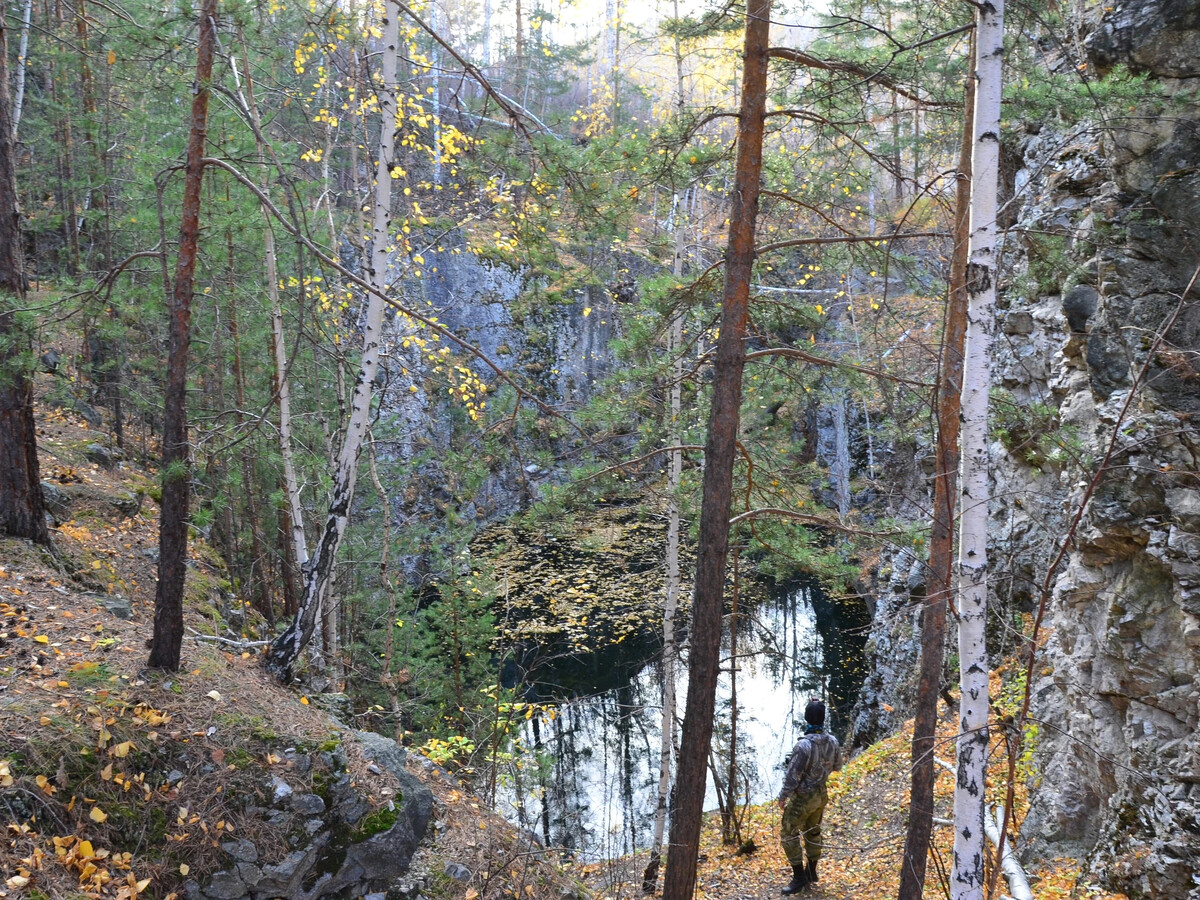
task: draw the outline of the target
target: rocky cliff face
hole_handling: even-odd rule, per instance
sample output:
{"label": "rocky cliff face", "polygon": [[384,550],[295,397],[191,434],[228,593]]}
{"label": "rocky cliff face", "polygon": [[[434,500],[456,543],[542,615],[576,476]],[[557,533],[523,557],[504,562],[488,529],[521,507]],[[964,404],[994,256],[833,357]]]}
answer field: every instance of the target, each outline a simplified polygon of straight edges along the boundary
{"label": "rocky cliff face", "polygon": [[[1200,420],[1200,32],[1199,0],[1134,0],[1117,4],[1084,28],[1088,71],[1104,74],[1119,64],[1145,76],[1158,98],[1119,117],[1066,130],[1041,123],[1028,125],[1016,157],[1024,161],[1014,180],[1017,211],[1005,251],[1009,278],[1001,299],[995,355],[992,536],[993,648],[999,655],[1019,648],[1016,617],[1047,601],[1032,702],[1039,781],[1022,838],[1025,853],[1085,858],[1096,876],[1133,897],[1200,898]],[[920,561],[893,552],[881,566],[871,641],[875,654],[856,723],[859,743],[879,734],[910,709],[919,633]]]}
{"label": "rocky cliff face", "polygon": [[[530,399],[569,412],[586,404],[616,365],[610,343],[620,335],[620,303],[629,300],[626,284],[586,284],[555,295],[524,272],[470,253],[463,233],[444,235],[438,249],[425,252],[426,274],[403,285],[407,299],[475,348],[528,392],[520,407],[529,417],[493,430],[508,439],[502,450],[486,449],[478,427],[464,425],[464,402],[446,393],[447,376],[436,372],[428,354],[419,364],[434,390],[410,394],[404,371],[415,363],[398,347],[384,357],[379,454],[385,479],[394,475],[401,485],[394,493],[392,515],[395,522],[425,522],[437,531],[449,521],[483,526],[520,512],[536,499],[544,487],[565,477],[555,460],[574,437]],[[512,412],[514,403],[510,390],[483,361],[463,355],[459,347],[449,346],[457,363],[471,370],[494,389],[485,399],[490,406]],[[435,563],[420,555],[407,555],[398,564],[413,578]],[[486,471],[470,472],[444,462],[454,453],[465,453],[472,462],[486,465]],[[432,350],[448,347],[449,341],[439,341]]]}
{"label": "rocky cliff face", "polygon": [[[1017,270],[1042,276],[1015,280],[997,362],[1000,378],[1018,401],[1038,400],[1057,410],[1057,426],[1077,452],[1060,462],[1008,452],[997,472],[995,519],[1000,593],[1036,606],[1041,583],[1068,533],[1070,538],[1050,581],[1045,648],[1035,670],[1033,713],[1039,724],[1037,756],[1042,778],[1024,835],[1040,852],[1088,856],[1096,873],[1134,897],[1179,898],[1200,896],[1200,495],[1200,298],[1193,283],[1200,261],[1200,4],[1194,0],[1137,0],[1112,7],[1087,38],[1090,65],[1103,72],[1120,63],[1147,75],[1173,102],[1097,129],[1065,136],[1048,130],[1028,138],[1018,185],[1024,187]],[[1060,251],[1067,263],[1056,284],[1047,284],[1037,257]],[[1081,506],[1077,529],[1067,531]]]}

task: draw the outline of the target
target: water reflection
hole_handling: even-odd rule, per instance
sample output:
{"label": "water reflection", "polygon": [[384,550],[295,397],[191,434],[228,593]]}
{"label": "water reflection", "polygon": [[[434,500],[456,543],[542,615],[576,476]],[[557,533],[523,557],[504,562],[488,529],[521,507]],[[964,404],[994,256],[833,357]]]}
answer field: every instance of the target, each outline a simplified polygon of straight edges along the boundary
{"label": "water reflection", "polygon": [[[583,859],[611,858],[650,846],[656,800],[661,719],[661,661],[650,660],[612,689],[560,701],[554,718],[529,721],[520,739],[525,751],[523,765],[502,773],[501,810],[547,844],[576,850]],[[801,732],[804,704],[810,696],[824,696],[829,707],[831,729],[844,733],[858,689],[865,611],[828,600],[814,585],[794,585],[772,591],[769,599],[741,612],[737,626],[736,722],[739,799],[760,804],[777,792],[783,762]],[[731,715],[730,628],[724,634],[712,760],[723,781],[728,770]],[[682,713],[687,679],[686,658],[678,670],[678,710]],[[716,809],[717,797],[710,770],[705,809]],[[632,662],[627,658],[600,664],[610,672]]]}

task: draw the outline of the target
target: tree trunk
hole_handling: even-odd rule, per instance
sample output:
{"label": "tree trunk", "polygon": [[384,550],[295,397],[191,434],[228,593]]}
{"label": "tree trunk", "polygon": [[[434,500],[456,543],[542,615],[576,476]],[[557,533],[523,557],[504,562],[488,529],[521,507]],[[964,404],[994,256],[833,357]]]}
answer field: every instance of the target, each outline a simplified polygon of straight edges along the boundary
{"label": "tree trunk", "polygon": [[[652,844],[649,861],[643,873],[643,892],[652,894],[656,891],[667,815],[674,743],[676,698],[675,682],[677,647],[674,622],[677,608],[680,581],[679,554],[681,521],[678,496],[682,473],[682,451],[674,448],[670,454],[668,486],[668,520],[667,569],[663,618],[663,657],[661,735],[659,761],[658,795],[655,809]],[[673,448],[681,444],[681,426],[683,362],[681,352],[683,333],[683,313],[679,312],[672,321],[668,334],[667,352],[672,359],[669,440]],[[674,201],[673,225],[675,232],[673,273],[677,280],[682,277],[684,244],[683,211],[683,198],[676,194]]]}
{"label": "tree trunk", "polygon": [[[273,605],[264,568],[266,557],[266,550],[259,524],[257,499],[258,491],[254,482],[253,456],[250,441],[244,440],[240,449],[241,462],[247,521],[251,536],[251,558],[248,570],[248,583],[245,587],[253,598],[258,609],[273,631],[275,619]],[[242,435],[246,405],[245,375],[242,363],[239,326],[237,320],[237,305],[233,296],[233,264],[234,260],[232,230],[227,229],[229,255],[230,291],[228,315],[228,327],[232,346],[235,393],[237,404],[235,415],[235,430],[240,438]]]}
{"label": "tree trunk", "polygon": [[389,571],[391,502],[378,474],[373,435],[367,448],[369,473],[385,513],[382,518],[382,534],[379,573],[380,585],[388,595],[388,611],[385,625],[386,631],[385,646],[381,664],[380,683],[388,697],[393,716],[393,737],[399,743],[403,737],[405,729],[400,689],[408,678],[407,672],[400,673],[400,678],[392,672],[395,653],[395,633],[397,617],[397,602],[395,581]]}
{"label": "tree trunk", "polygon": [[964,119],[957,185],[950,278],[937,393],[937,463],[925,605],[921,623],[921,657],[911,754],[912,762],[909,819],[897,900],[921,900],[933,823],[937,710],[943,663],[947,608],[951,597],[955,517],[964,342],[966,327],[966,272],[968,257],[971,159],[974,113],[974,79],[969,77],[965,80]]}
{"label": "tree trunk", "polygon": [[523,13],[521,0],[515,0],[515,56],[511,80],[510,94],[514,97],[518,96],[525,56]]}
{"label": "tree trunk", "polygon": [[183,632],[183,599],[186,568],[190,475],[186,398],[190,319],[195,267],[198,252],[201,197],[208,104],[216,39],[217,0],[204,0],[198,20],[199,42],[186,159],[185,180],[177,266],[169,308],[170,346],[167,364],[162,447],[162,502],[161,506],[158,577],[153,635],[148,667],[178,670]]}
{"label": "tree trunk", "polygon": [[20,224],[20,208],[16,189],[13,110],[10,92],[7,56],[7,25],[0,15],[0,532],[50,546],[50,540],[40,483],[31,382],[24,371],[22,357],[28,349],[28,341],[17,320],[17,308],[24,305],[25,289],[24,264]]}
{"label": "tree trunk", "polygon": [[988,746],[988,662],[985,636],[987,589],[988,459],[987,432],[990,345],[994,324],[998,246],[996,220],[998,186],[1003,34],[1003,0],[992,0],[977,7],[975,70],[977,89],[972,158],[973,184],[971,201],[969,258],[966,281],[968,303],[963,382],[960,488],[962,495],[958,558],[961,707],[954,806],[955,840],[951,890],[953,900],[982,900],[984,881],[984,817],[986,762]]}
{"label": "tree trunk", "polygon": [[[284,515],[287,535],[283,556],[285,615],[295,615],[297,608],[294,574],[298,569],[302,574],[308,563],[301,494],[295,469],[290,392],[289,363],[285,340],[282,307],[280,302],[276,247],[270,211],[264,206],[264,255],[265,275],[271,310],[274,390],[279,412],[279,440],[284,479],[284,488],[288,506]],[[262,188],[264,197],[269,197],[270,180],[265,169],[268,153],[254,92],[254,84],[251,69],[248,62],[246,68],[244,106],[253,126],[259,163],[264,165]],[[239,41],[245,49],[245,38],[239,30]],[[233,73],[237,77],[237,66],[232,65]],[[355,206],[360,205],[356,191]]]}
{"label": "tree trunk", "polygon": [[726,781],[726,802],[722,817],[722,843],[728,845],[741,843],[740,825],[737,818],[738,812],[737,792],[738,778],[737,746],[738,734],[738,708],[737,685],[738,659],[738,628],[740,581],[739,565],[740,551],[735,550],[733,560],[733,583],[730,619],[730,725],[729,752]]}
{"label": "tree trunk", "polygon": [[694,893],[706,764],[711,743],[720,642],[734,462],[739,422],[750,284],[755,254],[755,225],[758,211],[767,79],[770,0],[750,0],[747,7],[743,78],[735,178],[731,199],[730,224],[721,320],[713,371],[712,404],[709,417],[692,618],[688,693],[682,733],[680,756],[671,818],[668,863],[664,883],[665,900],[691,900]]}
{"label": "tree trunk", "polygon": [[22,7],[22,21],[16,65],[16,75],[15,98],[12,105],[11,120],[11,134],[13,142],[17,141],[20,119],[22,114],[27,68],[28,40],[31,24],[33,0],[24,0]]}
{"label": "tree trunk", "polygon": [[[351,399],[351,410],[335,472],[328,516],[305,577],[304,591],[296,617],[270,647],[265,660],[266,667],[277,679],[291,680],[294,663],[311,639],[324,607],[325,597],[332,579],[335,557],[350,514],[360,453],[368,427],[374,380],[378,369],[384,305],[378,292],[368,294],[362,356]],[[376,175],[369,282],[379,293],[386,289],[391,217],[391,171],[394,161],[394,124],[397,108],[396,87],[399,34],[399,8],[395,0],[387,0],[383,25],[382,80],[379,92],[382,125]]]}

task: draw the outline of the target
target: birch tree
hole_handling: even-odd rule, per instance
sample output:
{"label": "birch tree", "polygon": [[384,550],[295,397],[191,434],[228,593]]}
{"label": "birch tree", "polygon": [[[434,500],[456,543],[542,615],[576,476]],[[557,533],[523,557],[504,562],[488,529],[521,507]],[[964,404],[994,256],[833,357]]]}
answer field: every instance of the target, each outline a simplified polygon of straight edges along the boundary
{"label": "birch tree", "polygon": [[[673,448],[669,460],[667,569],[663,616],[663,661],[661,731],[658,786],[650,859],[643,873],[643,892],[655,893],[662,854],[669,799],[674,750],[676,706],[675,678],[678,651],[675,628],[680,580],[679,557],[681,520],[678,496],[682,480],[681,426],[683,369],[681,350],[683,342],[683,312],[679,310],[671,321],[668,332],[668,356],[672,359],[668,439]],[[687,214],[687,189],[681,196],[677,191],[673,198],[671,225],[674,232],[673,275],[677,282],[683,276]],[[677,29],[672,37],[676,79],[675,101],[677,112],[682,119],[685,107],[682,42]],[[674,19],[679,19],[679,1],[673,0]]]}
{"label": "birch tree", "polygon": [[15,142],[17,138],[23,107],[26,79],[29,37],[32,15],[32,0],[24,0],[22,11],[22,22],[16,64],[16,75],[15,96],[12,107],[11,124],[12,137]]}
{"label": "birch tree", "polygon": [[372,237],[367,279],[372,289],[368,294],[364,324],[362,354],[350,402],[350,413],[335,470],[328,514],[305,575],[304,589],[296,616],[268,650],[265,662],[268,671],[281,680],[290,680],[295,661],[311,639],[318,622],[322,620],[329,592],[335,558],[349,519],[362,447],[367,433],[374,383],[380,360],[391,229],[392,170],[396,163],[395,138],[397,115],[397,70],[400,6],[393,0],[387,0],[384,13],[379,96],[381,123],[373,206]]}
{"label": "birch tree", "polygon": [[[677,645],[675,627],[680,581],[679,553],[681,519],[678,496],[682,479],[682,438],[680,424],[682,405],[683,359],[681,353],[683,334],[683,312],[678,312],[669,325],[667,351],[672,360],[668,439],[672,446],[669,459],[668,498],[667,568],[663,617],[663,652],[661,733],[659,761],[658,794],[655,810],[652,843],[649,862],[643,873],[643,892],[652,893],[656,890],[665,830],[674,749],[676,694],[675,688]],[[684,197],[675,194],[673,215],[674,243],[673,275],[677,279],[682,278],[685,230],[683,221]]]}
{"label": "birch tree", "polygon": [[976,101],[972,148],[973,181],[970,214],[969,258],[966,281],[968,307],[963,376],[960,482],[962,507],[958,551],[961,714],[957,749],[957,774],[954,799],[955,844],[951,891],[953,900],[982,900],[984,888],[984,813],[988,743],[988,665],[985,633],[988,580],[987,544],[989,459],[987,437],[990,344],[994,325],[998,249],[996,220],[999,166],[1003,36],[1003,0],[989,0],[976,6],[975,69]]}
{"label": "birch tree", "polygon": [[[304,572],[309,564],[300,489],[295,467],[291,405],[290,365],[285,340],[283,314],[279,291],[276,248],[270,210],[264,201],[262,205],[265,223],[263,236],[265,276],[271,312],[272,346],[275,397],[279,412],[279,441],[287,505],[288,544],[284,551],[299,571]],[[236,59],[231,58],[231,70],[238,83],[238,101],[254,132],[258,161],[264,168],[261,185],[262,198],[270,200],[270,182],[265,167],[269,155],[278,172],[285,170],[265,137],[255,95],[251,68],[247,65],[244,92],[241,87]],[[247,44],[239,28],[239,40],[245,50]],[[244,58],[250,58],[247,50]]]}
{"label": "birch tree", "polygon": [[937,387],[937,454],[927,582],[927,597],[921,619],[921,655],[911,754],[912,763],[909,818],[897,900],[920,900],[923,892],[933,823],[937,710],[942,675],[947,614],[953,583],[954,544],[953,527],[955,516],[964,345],[966,326],[966,275],[969,246],[969,222],[974,111],[974,78],[965,78],[963,128],[957,176],[953,247]]}

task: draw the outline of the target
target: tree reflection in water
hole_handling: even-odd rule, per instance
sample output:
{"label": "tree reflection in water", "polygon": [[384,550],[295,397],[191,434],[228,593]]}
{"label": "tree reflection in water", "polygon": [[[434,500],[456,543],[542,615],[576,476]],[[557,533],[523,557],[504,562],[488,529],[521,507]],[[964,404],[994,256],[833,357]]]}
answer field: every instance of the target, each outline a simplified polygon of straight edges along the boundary
{"label": "tree reflection in water", "polygon": [[[521,766],[507,765],[498,797],[500,810],[547,845],[571,849],[583,860],[613,858],[649,846],[656,796],[662,667],[660,658],[646,659],[644,641],[640,658],[613,654],[602,660],[589,660],[592,685],[581,683],[576,669],[571,689],[551,688],[569,680],[546,667],[533,673],[532,698],[556,704],[553,717],[532,718],[520,736]],[[771,591],[768,599],[753,606],[744,603],[739,624],[737,661],[739,800],[755,803],[765,802],[777,791],[784,761],[801,732],[804,703],[811,696],[826,697],[832,730],[844,736],[862,679],[862,658],[869,616],[860,599],[831,599],[811,583],[791,584]],[[726,630],[712,760],[721,774],[728,769],[730,676],[729,636]],[[676,684],[682,710],[687,681],[685,649]],[[715,809],[718,801],[710,775],[704,808]]]}

